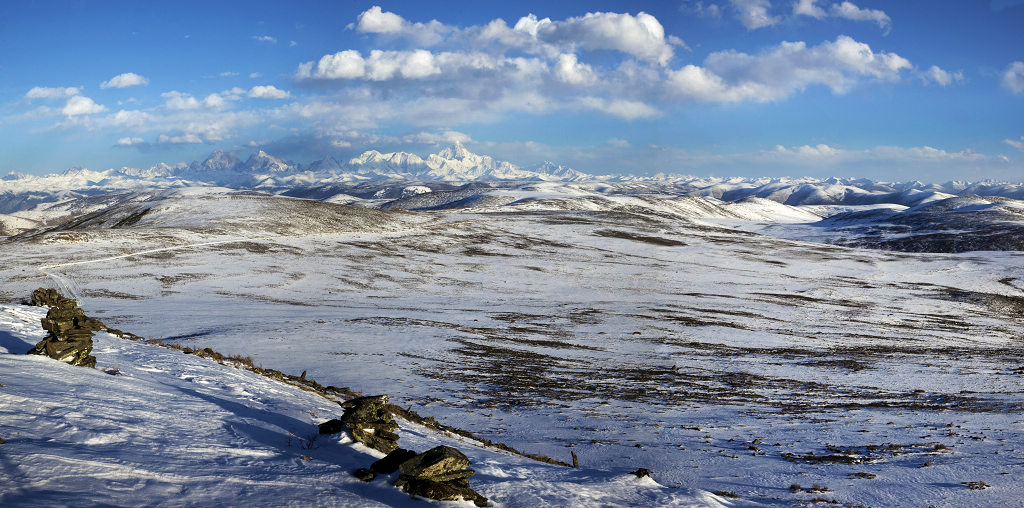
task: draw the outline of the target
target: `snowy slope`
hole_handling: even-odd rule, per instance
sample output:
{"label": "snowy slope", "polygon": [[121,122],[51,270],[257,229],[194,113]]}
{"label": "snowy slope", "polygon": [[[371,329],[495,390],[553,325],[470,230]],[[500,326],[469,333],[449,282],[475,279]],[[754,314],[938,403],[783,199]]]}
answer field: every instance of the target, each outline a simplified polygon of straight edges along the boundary
{"label": "snowy slope", "polygon": [[[350,475],[383,455],[339,435],[319,436],[316,425],[342,413],[337,403],[304,390],[208,360],[168,349],[122,340],[102,332],[95,337],[96,369],[73,367],[44,357],[19,354],[43,336],[37,324],[45,309],[0,304],[0,452],[3,480],[0,484],[0,503],[4,506],[166,505],[295,506],[427,506],[389,485],[394,478],[380,477],[368,484]],[[485,449],[465,441],[435,434],[418,425],[400,419],[400,444],[421,451],[443,444],[457,447],[469,456],[477,472],[471,484],[498,506],[753,506],[694,490],[663,487],[650,478],[639,479],[627,473],[553,466]],[[446,504],[473,506],[467,502]]]}

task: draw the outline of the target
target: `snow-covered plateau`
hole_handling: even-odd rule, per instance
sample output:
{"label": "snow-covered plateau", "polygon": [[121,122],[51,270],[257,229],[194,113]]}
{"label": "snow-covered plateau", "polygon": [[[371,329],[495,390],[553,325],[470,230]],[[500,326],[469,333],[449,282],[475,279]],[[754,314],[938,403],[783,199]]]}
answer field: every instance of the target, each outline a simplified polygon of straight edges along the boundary
{"label": "snow-covered plateau", "polygon": [[[578,469],[539,462],[401,420],[401,445],[421,451],[441,443],[456,446],[473,461],[472,487],[499,506],[1024,506],[1024,204],[1019,186],[1008,184],[891,184],[859,180],[645,179],[596,178],[548,166],[532,172],[454,147],[428,158],[366,155],[343,165],[331,160],[303,169],[256,154],[247,164],[220,154],[201,164],[83,176],[63,186],[60,177],[16,177],[0,182],[3,234],[0,273],[0,506],[165,505],[427,506],[392,487],[387,477],[363,484],[350,474],[381,455],[343,437],[316,436],[316,425],[341,414],[337,402],[230,365],[99,332],[95,337],[96,369],[22,354],[46,334],[39,325],[46,309],[19,304],[37,287],[56,287],[109,326],[162,342],[252,358],[256,364],[369,395],[387,393],[395,404],[490,441],[567,462],[577,457]],[[197,180],[199,174],[238,175],[245,165],[261,168],[267,178]],[[640,467],[651,470],[650,478],[630,475]]]}

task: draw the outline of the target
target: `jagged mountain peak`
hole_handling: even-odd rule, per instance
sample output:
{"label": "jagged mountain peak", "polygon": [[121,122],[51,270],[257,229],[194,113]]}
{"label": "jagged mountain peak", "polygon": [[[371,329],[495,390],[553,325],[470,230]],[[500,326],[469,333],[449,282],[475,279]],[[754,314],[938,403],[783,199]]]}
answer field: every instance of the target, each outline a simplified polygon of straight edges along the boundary
{"label": "jagged mountain peak", "polygon": [[252,154],[245,164],[246,169],[256,172],[285,172],[295,169],[295,165],[287,162],[280,158],[270,155],[261,149]]}
{"label": "jagged mountain peak", "polygon": [[237,168],[242,162],[234,153],[221,149],[213,151],[201,164],[195,164],[195,168],[212,171],[222,171],[231,170]]}
{"label": "jagged mountain peak", "polygon": [[461,160],[474,157],[481,157],[476,154],[471,152],[459,141],[455,141],[450,147],[445,148],[440,151],[436,155],[442,158],[447,159]]}

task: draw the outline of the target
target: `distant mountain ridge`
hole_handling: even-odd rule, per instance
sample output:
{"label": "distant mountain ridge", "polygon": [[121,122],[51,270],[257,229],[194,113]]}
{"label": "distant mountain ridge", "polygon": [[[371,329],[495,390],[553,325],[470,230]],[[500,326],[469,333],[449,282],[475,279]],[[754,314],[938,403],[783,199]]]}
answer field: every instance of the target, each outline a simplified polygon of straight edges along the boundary
{"label": "distant mountain ridge", "polygon": [[595,176],[552,162],[545,162],[524,168],[510,162],[471,152],[460,142],[425,157],[406,152],[384,153],[370,149],[344,162],[328,156],[303,166],[258,149],[244,161],[230,151],[215,150],[205,160],[171,165],[161,162],[147,169],[125,167],[100,171],[73,167],[63,173],[37,176],[12,173],[0,179],[0,213],[11,213],[58,196],[72,197],[117,191],[204,186],[219,186],[237,189],[257,189],[279,194],[298,195],[321,195],[317,188],[340,189],[360,185],[397,186],[404,187],[418,184],[458,186],[472,183],[504,185],[513,182],[557,182],[592,186],[611,185],[623,192],[709,197],[724,201],[739,201],[753,197],[767,199],[791,206],[812,205],[871,205],[887,203],[914,206],[955,196],[975,195],[1024,199],[1024,184],[1010,183],[953,181],[942,184],[931,184],[919,182],[891,183],[845,178],[708,178],[675,175],[650,177],[618,176]]}

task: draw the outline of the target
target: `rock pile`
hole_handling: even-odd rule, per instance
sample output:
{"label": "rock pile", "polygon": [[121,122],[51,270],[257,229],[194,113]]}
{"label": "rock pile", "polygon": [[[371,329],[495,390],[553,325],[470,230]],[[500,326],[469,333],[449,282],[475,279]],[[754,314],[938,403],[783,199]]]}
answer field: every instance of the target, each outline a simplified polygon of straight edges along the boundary
{"label": "rock pile", "polygon": [[65,298],[54,288],[44,288],[40,287],[33,291],[31,298],[31,305],[36,306],[44,306],[51,307],[56,305]]}
{"label": "rock pile", "polygon": [[437,500],[471,500],[478,506],[488,506],[488,500],[470,487],[468,478],[476,472],[468,468],[471,464],[468,458],[457,449],[443,445],[431,449],[404,462],[399,466],[400,476],[393,485],[410,494]]}
{"label": "rock pile", "polygon": [[[398,426],[392,414],[387,408],[388,395],[379,395],[355,398],[340,404],[345,410],[340,420],[340,425],[347,429],[355,440],[364,444],[369,447],[387,454],[399,448],[397,434]],[[325,426],[337,428],[338,424],[333,420],[321,425],[321,434],[325,430]]]}
{"label": "rock pile", "polygon": [[437,500],[471,500],[478,506],[488,506],[488,500],[470,487],[468,478],[475,473],[468,458],[457,449],[446,446],[439,446],[421,454],[398,447],[397,425],[387,403],[387,394],[355,398],[340,404],[345,410],[341,419],[333,419],[319,425],[320,434],[332,434],[347,429],[353,439],[388,455],[366,468],[360,468],[352,474],[363,481],[373,481],[377,474],[391,474],[399,470],[400,476],[393,484],[411,495]]}
{"label": "rock pile", "polygon": [[86,316],[83,310],[78,307],[77,301],[57,295],[55,289],[45,290],[41,288],[33,292],[33,302],[39,301],[51,305],[47,315],[41,321],[42,327],[50,333],[32,349],[27,353],[43,355],[76,366],[96,367],[96,358],[90,355],[93,346],[92,335],[103,326],[100,321]]}

